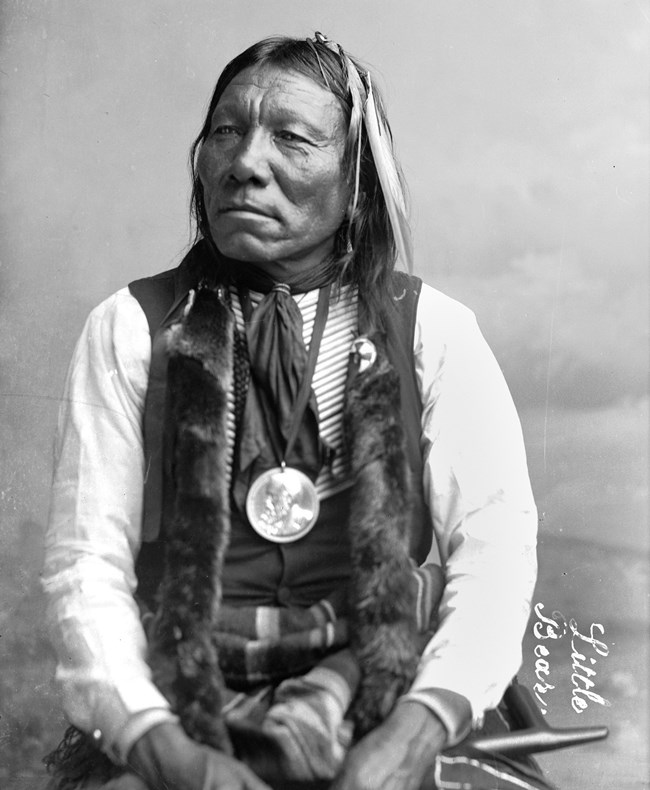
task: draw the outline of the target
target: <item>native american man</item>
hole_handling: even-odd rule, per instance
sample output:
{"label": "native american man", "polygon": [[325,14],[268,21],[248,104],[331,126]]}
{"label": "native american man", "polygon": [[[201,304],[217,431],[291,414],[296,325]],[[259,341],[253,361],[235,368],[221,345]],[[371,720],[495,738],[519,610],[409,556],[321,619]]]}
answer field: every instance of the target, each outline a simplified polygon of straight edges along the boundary
{"label": "native american man", "polygon": [[74,355],[61,414],[45,580],[66,712],[73,726],[50,760],[53,787],[205,790],[316,787],[416,790],[423,788],[548,787],[532,764],[473,753],[471,732],[508,726],[497,707],[518,666],[536,572],[536,520],[519,423],[504,380],[469,310],[396,267],[409,269],[412,257],[400,178],[383,104],[368,70],[319,33],[311,40],[267,38],[236,57],[220,76],[201,132],[192,149],[195,242],[178,269],[133,282],[93,310]]}

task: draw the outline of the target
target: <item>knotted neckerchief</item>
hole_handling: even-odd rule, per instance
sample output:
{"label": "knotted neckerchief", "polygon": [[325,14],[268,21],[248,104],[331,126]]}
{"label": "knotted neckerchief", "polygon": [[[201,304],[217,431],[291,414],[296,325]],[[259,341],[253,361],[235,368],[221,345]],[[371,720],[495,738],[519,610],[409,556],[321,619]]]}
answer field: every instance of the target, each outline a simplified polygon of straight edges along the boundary
{"label": "knotted neckerchief", "polygon": [[[299,469],[315,483],[326,456],[327,448],[319,437],[317,404],[311,385],[320,339],[327,317],[333,267],[325,265],[309,272],[291,285],[274,283],[258,270],[248,267],[236,278],[246,325],[246,332],[251,378],[248,386],[238,445],[239,453],[233,465],[233,496],[238,507],[243,510],[250,485],[260,474],[285,462],[287,466]],[[321,289],[309,352],[304,345],[302,315],[291,293],[303,293],[316,288]],[[248,287],[267,293],[254,310],[251,303]]]}

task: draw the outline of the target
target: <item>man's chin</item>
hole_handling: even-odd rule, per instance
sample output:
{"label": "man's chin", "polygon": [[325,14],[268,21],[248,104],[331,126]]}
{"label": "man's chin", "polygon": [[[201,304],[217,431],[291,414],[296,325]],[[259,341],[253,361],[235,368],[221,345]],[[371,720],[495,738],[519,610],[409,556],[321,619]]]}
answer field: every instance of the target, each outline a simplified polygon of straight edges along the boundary
{"label": "man's chin", "polygon": [[326,246],[303,249],[296,249],[296,245],[288,243],[286,239],[270,238],[262,238],[248,233],[233,235],[215,235],[216,244],[220,252],[232,261],[254,265],[279,282],[291,277],[301,270],[307,270],[320,260],[326,258],[330,251]]}
{"label": "man's chin", "polygon": [[213,234],[218,248],[222,254],[234,261],[252,263],[261,267],[267,263],[271,263],[282,256],[281,246],[273,238],[265,238],[247,233],[240,233],[236,234]]}

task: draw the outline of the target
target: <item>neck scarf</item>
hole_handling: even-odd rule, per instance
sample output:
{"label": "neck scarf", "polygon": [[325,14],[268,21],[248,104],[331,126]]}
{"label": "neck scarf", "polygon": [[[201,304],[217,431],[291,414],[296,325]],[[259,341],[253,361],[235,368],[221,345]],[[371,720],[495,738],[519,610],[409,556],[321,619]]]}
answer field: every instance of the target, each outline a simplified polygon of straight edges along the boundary
{"label": "neck scarf", "polygon": [[[293,279],[291,284],[276,284],[264,271],[254,266],[244,265],[231,271],[239,286],[240,300],[246,323],[246,340],[250,365],[250,374],[238,444],[238,453],[233,468],[234,479],[233,494],[236,505],[243,511],[247,493],[253,481],[266,470],[285,464],[303,472],[315,483],[327,453],[327,446],[320,440],[318,428],[318,407],[311,383],[318,350],[319,336],[326,322],[331,282],[336,272],[333,264],[326,262]],[[318,310],[309,351],[304,345],[302,315],[291,293],[302,293],[316,288],[322,289],[319,301],[325,308]],[[253,309],[247,287],[267,293],[259,304]]]}

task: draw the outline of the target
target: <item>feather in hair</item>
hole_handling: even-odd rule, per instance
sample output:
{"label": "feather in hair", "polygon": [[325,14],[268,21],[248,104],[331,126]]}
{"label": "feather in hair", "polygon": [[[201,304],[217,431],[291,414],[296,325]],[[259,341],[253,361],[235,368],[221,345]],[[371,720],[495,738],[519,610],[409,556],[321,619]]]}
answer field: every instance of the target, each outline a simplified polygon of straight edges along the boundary
{"label": "feather in hair", "polygon": [[406,204],[404,194],[393,155],[391,138],[388,129],[379,114],[374,98],[369,72],[366,76],[368,86],[366,103],[364,110],[364,120],[369,143],[385,200],[399,258],[409,272],[413,272],[413,255],[411,235],[406,213]]}
{"label": "feather in hair", "polygon": [[315,44],[323,45],[339,56],[347,71],[347,86],[350,94],[352,106],[346,146],[349,153],[356,145],[355,168],[355,182],[348,227],[348,248],[352,249],[351,236],[360,190],[360,165],[362,142],[361,125],[363,120],[385,201],[399,259],[409,272],[413,272],[413,258],[412,241],[407,216],[405,198],[393,153],[390,133],[377,108],[372,89],[370,73],[366,72],[367,89],[362,77],[354,63],[341,46],[317,31],[313,39],[308,39],[316,54],[325,83],[329,84]]}
{"label": "feather in hair", "polygon": [[347,241],[349,250],[353,248],[352,235],[352,230],[360,193],[360,172],[362,141],[362,124],[363,120],[365,87],[359,71],[340,45],[332,41],[317,30],[313,39],[307,39],[315,53],[325,84],[330,87],[324,68],[316,47],[316,43],[326,47],[337,55],[345,67],[347,78],[347,86],[351,100],[351,111],[346,144],[346,151],[351,158],[354,154],[355,165],[354,174],[354,188],[348,217]]}
{"label": "feather in hair", "polygon": [[360,165],[362,141],[362,124],[364,103],[363,96],[365,89],[358,71],[351,60],[339,46],[340,55],[345,64],[347,73],[347,82],[352,101],[352,107],[349,125],[347,146],[349,151],[355,150],[355,174],[354,189],[349,219],[348,234],[348,241],[351,245],[351,229],[353,225],[359,198],[360,184]]}

